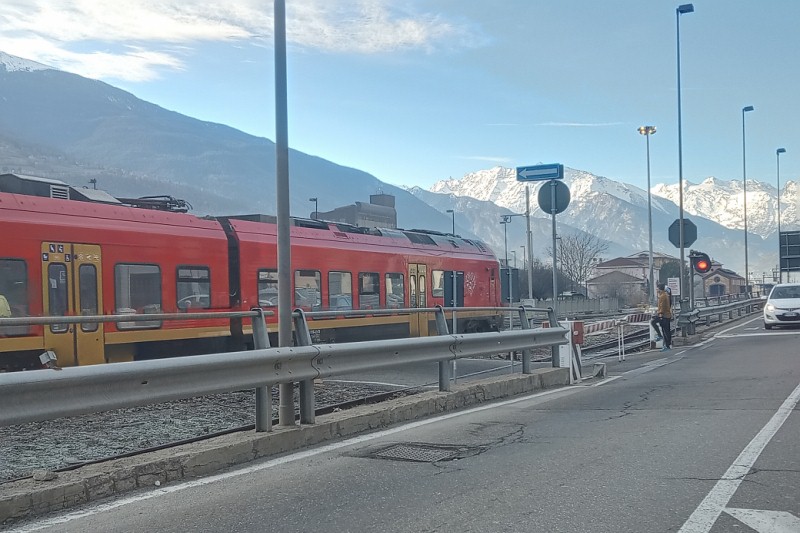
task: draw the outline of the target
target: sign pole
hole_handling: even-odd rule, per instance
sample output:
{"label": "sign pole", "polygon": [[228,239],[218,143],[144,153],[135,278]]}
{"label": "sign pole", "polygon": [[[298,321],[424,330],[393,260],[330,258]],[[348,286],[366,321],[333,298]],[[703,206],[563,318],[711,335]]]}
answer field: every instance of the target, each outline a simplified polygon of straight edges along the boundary
{"label": "sign pole", "polygon": [[526,209],[527,231],[526,235],[527,239],[527,268],[528,290],[528,298],[533,300],[533,262],[532,239],[530,213],[531,215],[530,206],[530,188],[528,184],[526,184]]}
{"label": "sign pole", "polygon": [[556,180],[550,180],[551,194],[551,205],[552,227],[552,241],[553,263],[553,278],[552,282],[553,286],[553,307],[554,313],[557,317],[557,303],[558,291],[557,268],[557,243],[556,220],[556,214],[557,210],[556,201]]}

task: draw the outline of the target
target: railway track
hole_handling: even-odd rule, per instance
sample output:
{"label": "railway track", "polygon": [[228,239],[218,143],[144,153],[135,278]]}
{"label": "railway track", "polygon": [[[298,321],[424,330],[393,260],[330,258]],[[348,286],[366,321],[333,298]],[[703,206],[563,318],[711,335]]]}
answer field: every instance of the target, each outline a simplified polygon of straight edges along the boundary
{"label": "railway track", "polygon": [[[239,391],[154,405],[49,421],[0,428],[0,439],[4,444],[0,464],[0,484],[31,477],[34,471],[43,470],[58,472],[73,470],[82,466],[138,455],[241,431],[253,431],[254,391]],[[403,387],[395,387],[372,383],[345,383],[332,380],[314,386],[319,415],[417,393],[437,386],[439,382]],[[591,344],[582,351],[584,359],[589,360],[616,355],[616,334],[589,338]],[[627,351],[634,351],[647,334],[647,329],[632,331],[626,338]],[[550,350],[534,353],[534,361],[542,363],[550,360]],[[458,376],[462,379],[479,376],[487,371]],[[277,406],[277,388],[273,388],[273,405]]]}

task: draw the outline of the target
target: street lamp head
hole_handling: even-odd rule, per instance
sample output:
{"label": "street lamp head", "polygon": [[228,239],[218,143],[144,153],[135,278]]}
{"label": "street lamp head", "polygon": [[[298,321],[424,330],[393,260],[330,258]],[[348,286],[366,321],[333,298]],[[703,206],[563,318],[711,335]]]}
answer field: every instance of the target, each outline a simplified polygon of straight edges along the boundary
{"label": "street lamp head", "polygon": [[779,148],[776,150],[776,154],[786,153],[786,149],[784,148]]}
{"label": "street lamp head", "polygon": [[655,126],[642,126],[638,128],[638,132],[643,135],[648,135],[655,134],[657,130]]}
{"label": "street lamp head", "polygon": [[308,199],[310,200],[308,201],[315,202],[319,199],[317,197],[313,197]]}
{"label": "street lamp head", "polygon": [[754,111],[754,107],[752,106],[747,106],[742,109],[743,114],[745,112],[749,112]]}
{"label": "street lamp head", "polygon": [[694,12],[694,8],[693,4],[685,4],[678,6],[677,10],[676,10],[678,14],[683,14],[690,13]]}
{"label": "street lamp head", "polygon": [[447,209],[446,212],[449,213],[454,213],[454,210],[452,209]]}

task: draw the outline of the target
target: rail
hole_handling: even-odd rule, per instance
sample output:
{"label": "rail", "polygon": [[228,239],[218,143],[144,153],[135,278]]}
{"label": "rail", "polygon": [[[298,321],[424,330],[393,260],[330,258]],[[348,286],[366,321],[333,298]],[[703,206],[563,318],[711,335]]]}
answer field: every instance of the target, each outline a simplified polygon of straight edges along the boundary
{"label": "rail", "polygon": [[[272,400],[268,389],[274,385],[301,382],[301,422],[313,423],[313,386],[308,386],[315,379],[409,363],[440,362],[440,390],[448,390],[450,362],[462,358],[508,351],[523,351],[523,373],[531,373],[530,352],[532,348],[566,344],[567,329],[559,326],[551,309],[538,311],[547,312],[551,327],[531,329],[529,320],[524,321],[522,330],[466,334],[449,334],[443,308],[432,308],[436,315],[438,336],[421,338],[399,339],[330,345],[311,345],[305,312],[296,311],[293,316],[299,346],[270,348],[263,313],[260,309],[245,313],[252,318],[255,350],[232,352],[40,371],[0,374],[0,425],[10,425],[142,405],[251,388],[256,389],[256,431],[271,431]],[[281,425],[294,425],[294,415],[290,422],[281,417]],[[520,307],[517,311],[522,317],[526,310]],[[125,321],[135,315],[122,316]],[[78,321],[88,317],[71,317]]]}

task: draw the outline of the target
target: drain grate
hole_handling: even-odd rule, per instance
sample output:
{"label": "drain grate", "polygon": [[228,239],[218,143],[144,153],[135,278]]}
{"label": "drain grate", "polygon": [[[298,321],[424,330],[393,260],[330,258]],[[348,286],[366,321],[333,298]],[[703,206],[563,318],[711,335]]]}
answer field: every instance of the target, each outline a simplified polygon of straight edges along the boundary
{"label": "drain grate", "polygon": [[375,457],[386,459],[417,462],[433,462],[453,459],[462,455],[464,451],[464,447],[436,446],[425,444],[413,444],[403,443],[390,446],[374,453]]}

